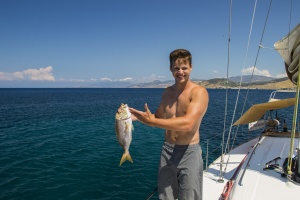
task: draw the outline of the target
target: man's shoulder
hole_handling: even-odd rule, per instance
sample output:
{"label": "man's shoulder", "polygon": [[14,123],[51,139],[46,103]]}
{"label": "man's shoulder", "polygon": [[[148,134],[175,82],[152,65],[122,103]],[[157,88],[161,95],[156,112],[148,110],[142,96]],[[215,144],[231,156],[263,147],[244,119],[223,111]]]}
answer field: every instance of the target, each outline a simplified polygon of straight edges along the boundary
{"label": "man's shoulder", "polygon": [[164,93],[166,93],[174,91],[174,88],[173,87],[174,85],[171,86],[169,86],[165,88]]}
{"label": "man's shoulder", "polygon": [[204,97],[208,97],[208,93],[205,87],[201,86],[197,84],[194,84],[196,85],[192,88],[191,92],[191,96],[198,96],[203,98]]}
{"label": "man's shoulder", "polygon": [[199,92],[207,92],[206,88],[202,86],[195,83],[193,83],[192,87],[192,91]]}

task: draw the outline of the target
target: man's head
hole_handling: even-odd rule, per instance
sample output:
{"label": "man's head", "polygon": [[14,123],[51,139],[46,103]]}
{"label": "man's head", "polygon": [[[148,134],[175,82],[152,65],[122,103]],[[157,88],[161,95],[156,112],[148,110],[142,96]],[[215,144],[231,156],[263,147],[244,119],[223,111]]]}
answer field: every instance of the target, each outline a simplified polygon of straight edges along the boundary
{"label": "man's head", "polygon": [[184,49],[177,49],[170,53],[170,70],[172,74],[175,79],[176,83],[181,83],[186,82],[189,80],[190,74],[192,70],[192,57],[190,52]]}
{"label": "man's head", "polygon": [[192,66],[192,57],[191,53],[187,50],[183,49],[177,49],[170,53],[169,60],[170,58],[170,70],[172,70],[172,68],[174,65],[176,61],[184,64],[190,64],[188,65]]}

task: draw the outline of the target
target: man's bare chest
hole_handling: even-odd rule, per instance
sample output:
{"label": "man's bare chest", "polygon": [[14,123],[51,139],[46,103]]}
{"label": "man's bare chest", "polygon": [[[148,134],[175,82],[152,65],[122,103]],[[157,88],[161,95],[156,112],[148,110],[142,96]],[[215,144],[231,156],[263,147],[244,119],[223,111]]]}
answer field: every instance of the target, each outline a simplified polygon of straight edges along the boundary
{"label": "man's bare chest", "polygon": [[190,103],[190,100],[188,96],[182,96],[181,94],[181,96],[173,98],[172,97],[167,99],[166,100],[164,104],[164,108],[166,117],[168,118],[184,116],[186,113],[188,107]]}

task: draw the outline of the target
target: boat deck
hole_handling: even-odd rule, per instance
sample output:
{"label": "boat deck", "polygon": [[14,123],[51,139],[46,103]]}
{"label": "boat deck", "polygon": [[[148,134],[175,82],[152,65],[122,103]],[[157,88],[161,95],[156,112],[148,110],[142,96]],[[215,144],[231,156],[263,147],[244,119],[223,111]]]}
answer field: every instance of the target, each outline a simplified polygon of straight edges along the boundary
{"label": "boat deck", "polygon": [[[219,178],[221,157],[217,158],[213,163],[209,165],[207,170],[204,172],[203,179],[203,192],[204,190],[203,199],[206,200],[215,200],[219,199],[224,187],[227,182],[233,175],[235,171],[241,162],[247,154],[252,148],[258,140],[258,138],[256,138],[244,144],[240,146],[239,146],[231,151],[230,154],[225,154],[224,159],[225,163],[229,158],[229,161],[226,167],[226,172],[225,170],[224,175],[223,182],[218,182]],[[206,191],[211,191],[209,192]]]}
{"label": "boat deck", "polygon": [[[203,196],[205,200],[215,199],[219,199],[226,183],[232,176],[240,163],[249,152],[249,154],[236,178],[236,181],[232,189],[233,196],[231,196],[230,200],[242,200],[277,199],[287,199],[285,198],[296,199],[300,197],[300,186],[289,181],[286,177],[282,177],[280,172],[273,169],[266,169],[267,163],[272,164],[277,164],[281,167],[283,164],[285,159],[288,155],[289,149],[290,139],[287,132],[282,135],[276,133],[266,133],[261,139],[255,149],[253,147],[258,142],[258,138],[250,141],[236,148],[227,155],[224,156],[224,163],[229,159],[224,175],[224,182],[220,184],[217,180],[219,179],[220,157],[209,166],[208,170],[204,174],[204,179],[203,186],[204,194]],[[294,144],[296,148],[298,143],[298,139],[296,139]]]}

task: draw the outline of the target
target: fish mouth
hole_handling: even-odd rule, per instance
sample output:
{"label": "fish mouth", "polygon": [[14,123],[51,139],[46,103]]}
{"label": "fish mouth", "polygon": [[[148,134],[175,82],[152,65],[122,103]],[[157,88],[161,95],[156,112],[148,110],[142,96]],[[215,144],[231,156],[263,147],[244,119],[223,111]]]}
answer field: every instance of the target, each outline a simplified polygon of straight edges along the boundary
{"label": "fish mouth", "polygon": [[118,108],[115,118],[117,120],[127,120],[131,118],[131,113],[129,112],[129,108],[127,104],[123,104],[123,102],[119,108]]}

